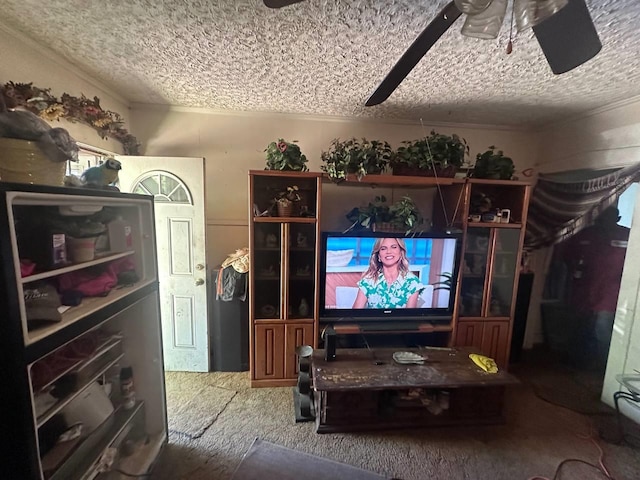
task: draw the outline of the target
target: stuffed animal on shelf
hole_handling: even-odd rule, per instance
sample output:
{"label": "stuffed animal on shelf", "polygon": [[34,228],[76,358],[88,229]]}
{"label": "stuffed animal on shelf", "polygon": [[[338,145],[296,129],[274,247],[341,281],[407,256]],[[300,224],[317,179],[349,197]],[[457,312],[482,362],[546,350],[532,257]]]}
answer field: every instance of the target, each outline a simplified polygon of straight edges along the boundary
{"label": "stuffed animal on shelf", "polygon": [[81,178],[84,184],[88,186],[102,187],[106,187],[113,184],[118,181],[118,173],[122,167],[120,162],[113,158],[108,158],[105,162],[98,166],[92,167],[88,169],[83,173]]}

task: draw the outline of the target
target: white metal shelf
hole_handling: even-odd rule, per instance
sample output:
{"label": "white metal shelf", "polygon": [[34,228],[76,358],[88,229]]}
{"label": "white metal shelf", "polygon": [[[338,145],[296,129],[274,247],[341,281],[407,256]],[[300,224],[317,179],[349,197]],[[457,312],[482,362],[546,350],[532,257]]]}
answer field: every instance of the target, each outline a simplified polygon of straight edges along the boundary
{"label": "white metal shelf", "polygon": [[126,252],[118,253],[108,253],[102,254],[97,258],[91,261],[79,263],[48,271],[24,277],[21,280],[23,284],[54,277],[63,274],[83,269],[89,267],[105,263],[122,258],[135,254],[135,251],[131,250]]}

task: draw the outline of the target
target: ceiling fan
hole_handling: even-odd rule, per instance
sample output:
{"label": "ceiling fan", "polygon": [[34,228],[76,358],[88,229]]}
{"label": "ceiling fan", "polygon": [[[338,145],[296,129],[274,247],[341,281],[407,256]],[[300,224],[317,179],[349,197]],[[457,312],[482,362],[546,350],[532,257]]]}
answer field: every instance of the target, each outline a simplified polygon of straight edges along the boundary
{"label": "ceiling fan", "polygon": [[[585,0],[513,0],[513,15],[516,20],[518,31],[531,27],[554,74],[564,73],[586,62],[597,54],[602,46],[588,10]],[[508,0],[453,0],[446,4],[414,41],[364,104],[370,106],[378,105],[387,99],[429,50],[461,15],[465,14],[465,21],[461,33],[468,36],[487,39],[496,38],[506,13]],[[272,8],[282,8],[306,0],[263,0],[266,6]]]}

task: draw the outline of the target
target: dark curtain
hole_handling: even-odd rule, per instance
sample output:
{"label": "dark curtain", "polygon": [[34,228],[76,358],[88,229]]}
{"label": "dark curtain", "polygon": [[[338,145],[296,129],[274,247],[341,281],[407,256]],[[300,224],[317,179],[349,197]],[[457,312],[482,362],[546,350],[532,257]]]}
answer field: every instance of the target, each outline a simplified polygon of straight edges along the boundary
{"label": "dark curtain", "polygon": [[628,167],[605,170],[586,170],[544,175],[540,175],[534,188],[530,203],[525,238],[525,249],[534,250],[562,242],[589,225],[609,206],[616,203],[619,196],[633,183],[640,181],[640,163]]}

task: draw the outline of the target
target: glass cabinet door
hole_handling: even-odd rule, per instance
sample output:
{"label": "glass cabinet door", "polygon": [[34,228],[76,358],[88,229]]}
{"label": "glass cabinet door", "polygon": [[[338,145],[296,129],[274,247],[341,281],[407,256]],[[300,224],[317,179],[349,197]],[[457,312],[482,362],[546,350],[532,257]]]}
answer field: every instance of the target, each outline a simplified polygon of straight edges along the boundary
{"label": "glass cabinet door", "polygon": [[461,267],[462,271],[459,311],[461,316],[468,317],[478,317],[482,315],[483,307],[483,294],[485,285],[489,255],[490,237],[491,229],[487,228],[469,228]]}
{"label": "glass cabinet door", "polygon": [[289,273],[288,277],[289,307],[288,318],[304,319],[314,317],[314,311],[316,259],[315,247],[315,224],[307,223],[290,223],[289,228],[288,269]]}
{"label": "glass cabinet door", "polygon": [[252,298],[256,318],[265,319],[281,318],[280,306],[282,297],[281,286],[282,270],[281,266],[282,228],[281,223],[256,223],[254,229],[255,271],[251,273],[254,277],[254,294]]}
{"label": "glass cabinet door", "polygon": [[[510,317],[513,297],[514,280],[518,270],[517,264],[520,230],[509,228],[479,228],[469,228],[463,259],[459,313],[460,317]],[[485,287],[489,293],[485,295]]]}
{"label": "glass cabinet door", "polygon": [[495,242],[491,269],[490,290],[491,294],[489,300],[487,315],[491,317],[505,317],[510,316],[513,297],[515,276],[518,270],[517,260],[520,235],[520,231],[516,229],[495,229],[494,233],[495,237]]}

